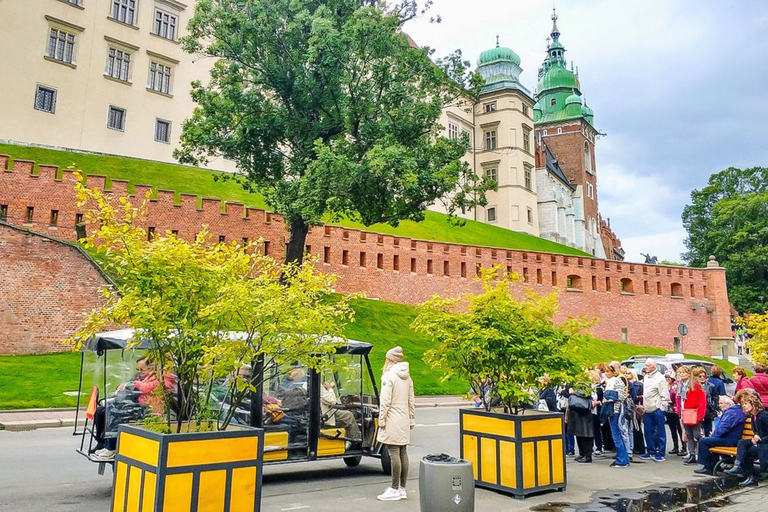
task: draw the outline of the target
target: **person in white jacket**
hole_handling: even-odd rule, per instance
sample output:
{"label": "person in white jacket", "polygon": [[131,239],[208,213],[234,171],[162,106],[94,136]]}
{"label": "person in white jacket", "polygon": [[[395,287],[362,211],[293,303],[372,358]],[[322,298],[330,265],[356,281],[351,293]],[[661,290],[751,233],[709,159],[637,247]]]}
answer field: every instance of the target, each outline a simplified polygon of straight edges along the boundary
{"label": "person in white jacket", "polygon": [[413,382],[409,374],[409,364],[403,361],[403,352],[401,347],[397,346],[387,352],[381,383],[381,392],[379,408],[379,428],[377,438],[387,451],[391,461],[392,484],[377,499],[383,501],[396,501],[402,499],[407,499],[406,484],[408,475],[409,463],[406,449],[410,441],[410,431],[415,427],[415,403]]}
{"label": "person in white jacket", "polygon": [[652,459],[657,462],[661,462],[665,460],[666,443],[665,414],[669,401],[669,392],[667,380],[657,369],[657,362],[649,357],[645,362],[645,375],[643,383],[643,403],[645,411],[643,417],[647,452],[640,457],[645,460]]}

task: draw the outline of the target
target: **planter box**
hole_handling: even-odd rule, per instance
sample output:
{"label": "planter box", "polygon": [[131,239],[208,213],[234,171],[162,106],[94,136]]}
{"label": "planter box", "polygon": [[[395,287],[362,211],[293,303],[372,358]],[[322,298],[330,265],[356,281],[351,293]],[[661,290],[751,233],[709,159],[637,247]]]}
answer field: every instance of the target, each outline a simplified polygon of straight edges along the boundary
{"label": "planter box", "polygon": [[460,409],[460,457],[472,462],[476,486],[505,492],[520,498],[530,494],[550,490],[564,490],[566,486],[564,427],[564,416],[560,413],[530,411],[517,415],[489,412],[482,410]]}
{"label": "planter box", "polygon": [[223,431],[162,434],[149,431],[135,426],[120,425],[118,435],[118,449],[115,461],[112,512],[230,512],[258,512],[260,508],[264,439],[264,430],[249,428]]}

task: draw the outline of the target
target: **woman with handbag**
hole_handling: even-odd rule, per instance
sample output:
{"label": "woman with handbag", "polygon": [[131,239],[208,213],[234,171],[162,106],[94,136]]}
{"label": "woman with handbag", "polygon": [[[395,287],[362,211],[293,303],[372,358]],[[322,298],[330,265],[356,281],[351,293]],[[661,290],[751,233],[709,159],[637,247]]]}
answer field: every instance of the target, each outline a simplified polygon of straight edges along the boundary
{"label": "woman with handbag", "polygon": [[593,410],[598,405],[597,396],[594,391],[588,394],[578,390],[570,389],[569,392],[567,414],[567,434],[575,436],[580,456],[574,459],[577,463],[591,463],[594,438]]}
{"label": "woman with handbag", "polygon": [[705,418],[707,409],[707,403],[706,394],[703,385],[707,378],[706,371],[700,367],[696,367],[690,373],[690,378],[687,379],[687,388],[681,415],[681,420],[683,424],[684,434],[689,455],[687,459],[684,460],[684,464],[689,465],[696,464],[696,457],[698,440],[703,436],[703,422]]}
{"label": "woman with handbag", "polygon": [[612,437],[615,445],[616,453],[616,458],[610,467],[619,468],[625,468],[629,466],[629,458],[624,440],[622,436],[623,409],[623,405],[628,394],[626,379],[620,379],[620,363],[617,361],[612,361],[607,368],[607,373],[608,379],[606,383],[606,390],[604,394],[603,415],[608,417],[610,424]]}

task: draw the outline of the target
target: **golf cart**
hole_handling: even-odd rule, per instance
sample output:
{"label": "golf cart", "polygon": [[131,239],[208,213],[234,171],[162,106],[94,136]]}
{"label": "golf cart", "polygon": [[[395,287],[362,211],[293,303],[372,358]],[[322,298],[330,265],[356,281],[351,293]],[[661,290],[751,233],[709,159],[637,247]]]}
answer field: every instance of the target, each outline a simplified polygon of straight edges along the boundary
{"label": "golf cart", "polygon": [[[369,356],[372,344],[350,340],[329,356],[332,370],[317,370],[298,365],[263,365],[263,361],[254,361],[240,369],[246,374],[264,374],[264,379],[238,403],[234,404],[225,382],[212,395],[212,408],[222,417],[228,414],[233,425],[263,428],[265,432],[264,464],[273,464],[328,459],[341,459],[350,467],[358,466],[363,456],[381,458],[383,471],[388,474],[391,470],[387,451],[376,440],[379,406],[379,394]],[[109,460],[103,460],[95,453],[104,440],[116,437],[118,424],[142,422],[151,408],[145,403],[141,403],[131,385],[149,342],[133,339],[133,330],[126,329],[98,334],[88,340],[82,350],[78,404],[74,435],[80,437],[78,452],[99,466],[98,473],[102,475]],[[80,400],[86,394],[89,398],[84,405]]]}

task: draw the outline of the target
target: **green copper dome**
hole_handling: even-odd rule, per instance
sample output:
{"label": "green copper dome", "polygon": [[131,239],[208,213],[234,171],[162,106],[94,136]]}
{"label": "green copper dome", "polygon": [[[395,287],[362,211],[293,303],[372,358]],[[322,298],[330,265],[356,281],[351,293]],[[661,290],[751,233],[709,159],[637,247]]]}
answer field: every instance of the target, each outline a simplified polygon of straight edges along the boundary
{"label": "green copper dome", "polygon": [[582,109],[582,114],[585,116],[593,116],[594,114],[593,110],[585,104]]}
{"label": "green copper dome", "polygon": [[578,95],[574,93],[572,94],[566,98],[565,102],[566,106],[572,104],[577,104],[581,106],[582,102],[580,96],[578,96]]}
{"label": "green copper dome", "polygon": [[508,48],[496,46],[498,47],[482,52],[476,65],[481,66],[501,61],[509,61],[519,66],[521,62],[520,57],[515,52]]}
{"label": "green copper dome", "polygon": [[541,93],[551,89],[561,88],[574,89],[579,89],[580,87],[578,79],[574,73],[560,66],[554,66],[542,75],[538,83],[537,90]]}

